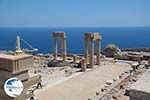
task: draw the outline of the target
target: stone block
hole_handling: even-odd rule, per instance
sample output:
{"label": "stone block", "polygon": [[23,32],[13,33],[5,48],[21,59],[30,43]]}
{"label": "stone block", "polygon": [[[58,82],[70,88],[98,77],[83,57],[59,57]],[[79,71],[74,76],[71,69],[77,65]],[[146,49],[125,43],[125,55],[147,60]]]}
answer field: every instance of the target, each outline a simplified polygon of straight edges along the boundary
{"label": "stone block", "polygon": [[14,72],[12,73],[23,71],[28,69],[28,68],[33,66],[33,56],[31,55],[25,55],[27,54],[20,55],[14,56],[16,55],[1,54],[0,55],[0,70],[4,70],[10,72]]}
{"label": "stone block", "polygon": [[24,89],[21,95],[15,98],[11,97],[8,96],[4,91],[5,90],[0,89],[0,100],[25,100],[32,97],[34,95],[32,93],[27,90],[29,89]]}
{"label": "stone block", "polygon": [[73,62],[76,63],[77,61],[77,55],[73,55]]}
{"label": "stone block", "polygon": [[136,100],[149,100],[150,96],[150,93],[149,93],[142,91],[135,90],[131,89],[130,92],[130,97],[132,98],[136,98]]}
{"label": "stone block", "polygon": [[85,72],[87,67],[86,60],[85,58],[82,58],[81,63],[81,67],[82,71],[84,71]]}
{"label": "stone block", "polygon": [[12,73],[7,71],[1,70],[0,71],[0,81],[3,81],[4,79],[4,81],[8,79],[8,78],[15,77],[21,80],[25,80],[28,79],[29,76],[28,71],[29,70],[20,71],[22,72]]}

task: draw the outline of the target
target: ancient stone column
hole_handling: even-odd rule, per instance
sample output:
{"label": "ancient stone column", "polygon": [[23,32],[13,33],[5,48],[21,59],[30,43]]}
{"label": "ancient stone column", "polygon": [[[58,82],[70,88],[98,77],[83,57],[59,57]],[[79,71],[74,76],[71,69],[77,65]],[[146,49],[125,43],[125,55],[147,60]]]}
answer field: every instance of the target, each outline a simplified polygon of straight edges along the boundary
{"label": "ancient stone column", "polygon": [[62,48],[63,46],[62,50],[62,53],[63,61],[66,61],[67,57],[66,56],[66,38],[65,35],[62,41],[63,42],[62,46],[63,44]]}
{"label": "ancient stone column", "polygon": [[83,57],[81,60],[81,69],[84,73],[86,70],[87,66],[86,59]]}
{"label": "ancient stone column", "polygon": [[91,40],[91,50],[90,54],[91,52],[90,57],[90,64],[91,68],[94,68],[94,40]]}
{"label": "ancient stone column", "polygon": [[96,60],[96,64],[99,65],[100,65],[100,40],[98,40],[100,39],[96,40],[96,56],[97,54]]}
{"label": "ancient stone column", "polygon": [[150,66],[150,58],[148,61],[148,66]]}
{"label": "ancient stone column", "polygon": [[73,55],[73,63],[76,63],[77,61],[77,55]]}
{"label": "ancient stone column", "polygon": [[17,51],[21,50],[20,43],[20,38],[21,37],[17,36],[16,43],[16,50],[19,50]]}
{"label": "ancient stone column", "polygon": [[57,60],[57,38],[58,37],[54,36],[54,60]]}
{"label": "ancient stone column", "polygon": [[84,56],[86,60],[86,63],[88,63],[88,39],[86,38],[84,38]]}
{"label": "ancient stone column", "polygon": [[63,58],[64,47],[63,42],[63,38],[64,37],[60,36],[60,40],[61,52],[61,57]]}

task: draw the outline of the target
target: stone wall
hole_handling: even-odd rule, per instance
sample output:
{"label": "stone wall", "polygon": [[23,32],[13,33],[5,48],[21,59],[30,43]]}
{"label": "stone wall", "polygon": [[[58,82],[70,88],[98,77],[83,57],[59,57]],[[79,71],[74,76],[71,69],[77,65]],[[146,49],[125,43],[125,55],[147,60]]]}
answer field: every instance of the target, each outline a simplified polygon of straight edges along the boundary
{"label": "stone wall", "polygon": [[137,81],[133,84],[132,85],[130,88],[129,97],[130,95],[130,100],[150,100],[150,69],[146,71]]}
{"label": "stone wall", "polygon": [[143,91],[145,90],[141,91],[131,89],[130,92],[130,100],[149,100],[150,98],[150,93],[146,92]]}
{"label": "stone wall", "polygon": [[[34,80],[30,82],[27,80],[31,80],[30,79],[28,72],[29,67],[33,67],[33,56],[31,55],[16,55],[18,56],[5,54],[0,54],[0,100],[24,100],[31,97],[32,95],[32,93],[26,94],[29,87],[33,83],[35,83]],[[23,92],[19,97],[13,98],[8,96],[4,91],[4,84],[7,79],[12,78],[10,77],[15,77],[19,79],[23,82],[24,88]]]}

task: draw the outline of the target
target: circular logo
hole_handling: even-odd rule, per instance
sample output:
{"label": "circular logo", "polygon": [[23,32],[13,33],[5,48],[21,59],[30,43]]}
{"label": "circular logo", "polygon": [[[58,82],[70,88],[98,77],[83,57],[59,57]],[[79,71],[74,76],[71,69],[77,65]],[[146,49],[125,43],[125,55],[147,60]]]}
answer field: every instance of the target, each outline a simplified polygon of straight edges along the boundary
{"label": "circular logo", "polygon": [[10,78],[5,82],[4,86],[4,90],[7,95],[11,97],[16,97],[20,95],[22,93],[23,89],[23,83],[21,82],[22,81],[17,78]]}

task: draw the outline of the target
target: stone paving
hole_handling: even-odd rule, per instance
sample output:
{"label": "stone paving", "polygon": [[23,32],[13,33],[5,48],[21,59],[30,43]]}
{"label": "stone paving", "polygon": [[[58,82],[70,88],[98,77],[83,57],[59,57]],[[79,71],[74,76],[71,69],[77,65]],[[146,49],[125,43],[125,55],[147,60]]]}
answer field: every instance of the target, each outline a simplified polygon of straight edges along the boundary
{"label": "stone paving", "polygon": [[91,96],[95,95],[95,94],[98,90],[99,92],[101,88],[104,87],[106,81],[109,80],[116,78],[124,71],[130,69],[130,65],[125,63],[116,63],[108,62],[104,64],[106,65],[101,65],[101,67],[97,67],[97,68],[90,71],[85,72],[85,73],[83,72],[75,76],[70,78],[70,80],[67,76],[68,79],[64,79],[60,81],[57,82],[59,83],[52,86],[51,84],[50,84],[45,87],[41,90],[36,90],[35,93],[35,97],[39,100],[75,100],[86,100]]}

